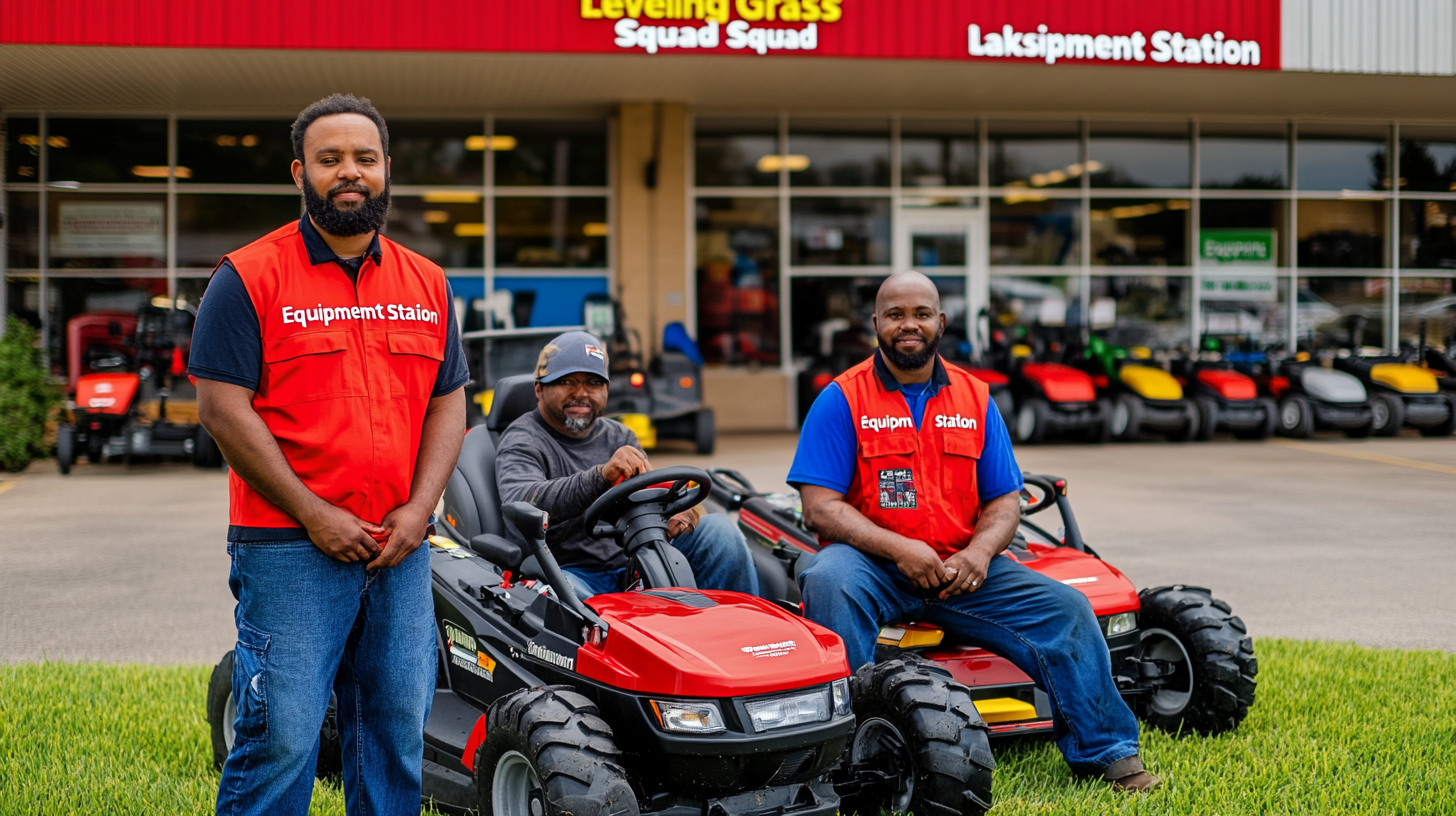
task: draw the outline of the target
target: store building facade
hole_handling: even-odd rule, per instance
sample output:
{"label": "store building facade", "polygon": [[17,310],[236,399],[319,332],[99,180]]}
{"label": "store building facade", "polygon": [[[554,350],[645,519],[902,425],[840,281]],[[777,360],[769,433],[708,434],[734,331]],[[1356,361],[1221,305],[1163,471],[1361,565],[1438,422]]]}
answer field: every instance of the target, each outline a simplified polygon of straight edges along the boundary
{"label": "store building facade", "polygon": [[4,124],[4,309],[42,326],[52,360],[65,360],[65,321],[80,312],[200,298],[218,257],[298,215],[301,202],[287,175],[290,119],[302,105],[335,90],[370,96],[391,122],[393,203],[388,234],[446,267],[465,328],[479,338],[504,325],[579,325],[587,297],[611,294],[650,348],[669,322],[683,322],[706,356],[705,392],[725,429],[793,428],[802,414],[801,372],[832,370],[864,348],[860,328],[879,280],[896,269],[921,269],[939,283],[952,324],[944,349],[954,358],[977,355],[993,329],[1095,333],[1160,354],[1185,353],[1211,337],[1271,348],[1350,344],[1357,322],[1365,344],[1393,348],[1425,333],[1437,345],[1451,332],[1456,266],[1456,13],[1448,2],[1299,0],[1000,2],[989,0],[538,0],[193,3],[16,0],[0,9],[0,110]]}

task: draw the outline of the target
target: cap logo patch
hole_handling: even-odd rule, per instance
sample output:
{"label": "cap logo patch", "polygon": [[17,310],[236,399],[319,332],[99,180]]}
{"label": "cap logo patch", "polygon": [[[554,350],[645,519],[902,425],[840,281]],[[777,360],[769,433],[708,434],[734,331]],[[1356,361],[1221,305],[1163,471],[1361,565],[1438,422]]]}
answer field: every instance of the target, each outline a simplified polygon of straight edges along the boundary
{"label": "cap logo patch", "polygon": [[605,354],[603,349],[597,346],[591,345],[585,345],[584,347],[585,351],[588,355],[596,358],[605,361]]}

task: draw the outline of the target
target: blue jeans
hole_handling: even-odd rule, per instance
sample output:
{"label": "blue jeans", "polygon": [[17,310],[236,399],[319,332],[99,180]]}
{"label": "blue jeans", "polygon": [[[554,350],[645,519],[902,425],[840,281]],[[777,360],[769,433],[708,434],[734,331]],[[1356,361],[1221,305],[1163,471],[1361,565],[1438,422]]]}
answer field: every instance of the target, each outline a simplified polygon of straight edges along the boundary
{"label": "blue jeans", "polygon": [[873,661],[878,630],[887,623],[918,621],[942,627],[950,643],[975,645],[1008,659],[1051,697],[1055,739],[1067,763],[1077,773],[1097,773],[1118,760],[1138,754],[1138,722],[1116,689],[1105,639],[1088,600],[1082,593],[1002,556],[992,557],[985,583],[973,593],[926,601],[891,562],[872,558],[845,544],[832,544],[819,552],[799,577],[807,617],[839,634],[845,640],[852,669]]}
{"label": "blue jeans", "polygon": [[320,729],[332,690],[336,693],[347,813],[354,814],[419,813],[424,727],[434,690],[437,663],[428,546],[422,546],[394,568],[367,572],[362,564],[335,561],[306,540],[229,544],[232,565],[229,583],[237,602],[235,613],[238,635],[232,681],[237,708],[236,742],[224,765],[217,803],[217,814],[307,814],[312,794]]}
{"label": "blue jeans", "polygon": [[[757,596],[759,589],[756,569],[742,534],[728,515],[711,514],[701,518],[696,529],[670,541],[684,556],[692,568],[698,588],[741,592]],[[562,567],[579,598],[584,599],[593,595],[618,591],[625,569],[593,571],[575,567]]]}

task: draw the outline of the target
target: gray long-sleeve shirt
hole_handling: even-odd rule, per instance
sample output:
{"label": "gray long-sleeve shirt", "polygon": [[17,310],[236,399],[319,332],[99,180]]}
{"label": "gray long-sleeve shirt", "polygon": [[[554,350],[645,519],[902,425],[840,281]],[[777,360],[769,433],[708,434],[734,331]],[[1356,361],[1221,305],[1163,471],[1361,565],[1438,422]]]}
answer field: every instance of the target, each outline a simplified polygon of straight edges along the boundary
{"label": "gray long-sleeve shirt", "polygon": [[[581,518],[582,513],[610,487],[595,467],[606,463],[621,446],[640,447],[635,434],[616,420],[599,418],[585,439],[572,439],[551,428],[536,409],[513,421],[502,434],[498,446],[496,464],[497,483],[502,503],[525,501],[550,514],[547,541],[559,563],[594,571],[623,568],[626,564],[624,552],[614,540],[589,538]],[[511,537],[519,541],[519,534],[507,524]]]}

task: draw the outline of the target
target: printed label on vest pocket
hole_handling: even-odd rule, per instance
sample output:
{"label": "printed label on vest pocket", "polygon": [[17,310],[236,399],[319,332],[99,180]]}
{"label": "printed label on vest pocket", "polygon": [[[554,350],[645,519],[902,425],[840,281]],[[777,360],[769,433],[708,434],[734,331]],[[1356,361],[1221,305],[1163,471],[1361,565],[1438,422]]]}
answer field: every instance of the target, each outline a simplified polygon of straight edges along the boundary
{"label": "printed label on vest pocket", "polygon": [[912,469],[887,469],[878,471],[878,483],[881,509],[916,509],[917,505],[913,474]]}

